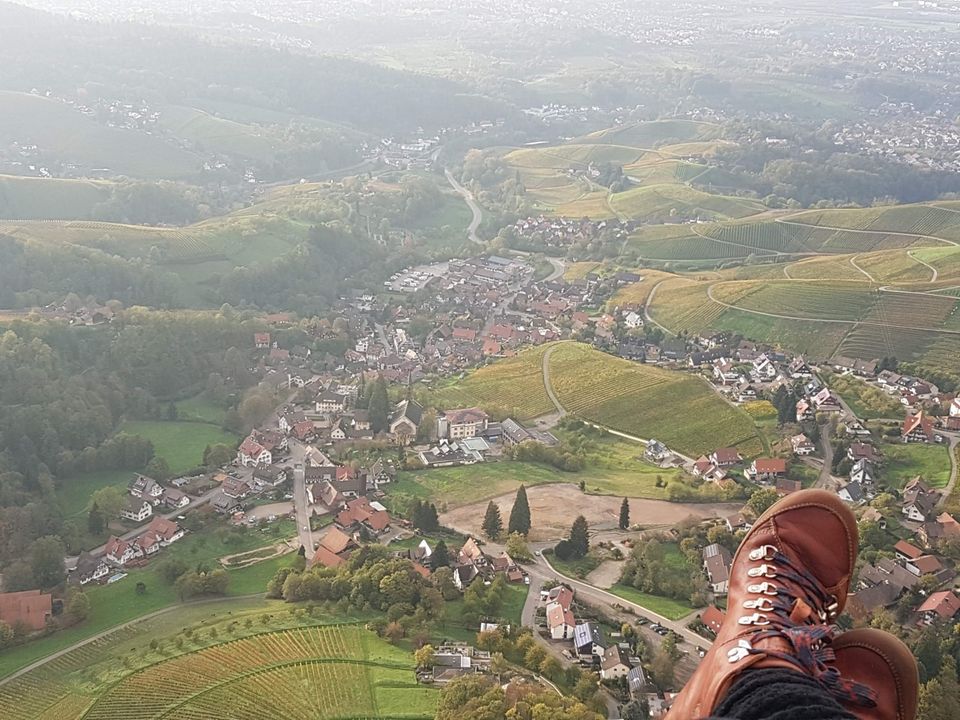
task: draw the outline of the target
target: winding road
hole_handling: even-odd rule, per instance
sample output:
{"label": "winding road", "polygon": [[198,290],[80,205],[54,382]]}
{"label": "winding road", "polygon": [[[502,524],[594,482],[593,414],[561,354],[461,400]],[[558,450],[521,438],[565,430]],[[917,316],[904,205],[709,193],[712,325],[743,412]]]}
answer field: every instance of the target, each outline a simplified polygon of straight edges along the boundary
{"label": "winding road", "polygon": [[478,244],[482,244],[483,242],[476,233],[482,221],[482,210],[470,191],[457,181],[449,169],[445,168],[444,172],[448,182],[458,194],[462,196],[470,209],[473,215],[470,225],[468,227],[468,236],[471,241]]}

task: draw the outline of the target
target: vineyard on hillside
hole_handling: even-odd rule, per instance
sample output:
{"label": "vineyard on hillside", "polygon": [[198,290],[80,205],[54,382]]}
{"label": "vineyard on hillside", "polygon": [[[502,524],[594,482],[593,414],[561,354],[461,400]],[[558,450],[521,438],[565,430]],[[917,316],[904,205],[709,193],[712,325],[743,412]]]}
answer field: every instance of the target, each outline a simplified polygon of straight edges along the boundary
{"label": "vineyard on hillside", "polygon": [[607,355],[584,345],[565,343],[557,346],[550,358],[550,374],[553,387],[565,409],[578,416],[645,439],[655,437],[678,451],[693,456],[724,446],[751,443],[757,436],[752,420],[745,412],[728,404],[715,393],[702,378],[631,362]]}
{"label": "vineyard on hillside", "polygon": [[127,675],[103,688],[80,685],[66,687],[53,673],[41,674],[31,682],[32,674],[0,689],[0,699],[11,720],[45,719],[70,720],[180,718],[187,720],[212,719],[380,717],[432,718],[436,694],[432,690],[417,685],[409,655],[390,646],[356,625],[341,625],[268,632],[212,646],[164,660]]}
{"label": "vineyard on hillside", "polygon": [[428,398],[428,403],[444,409],[461,407],[480,406],[494,415],[522,420],[530,419],[553,411],[554,407],[546,393],[542,376],[542,358],[546,346],[527,350],[512,358],[504,359],[474,371],[464,379],[454,381],[433,391]]}

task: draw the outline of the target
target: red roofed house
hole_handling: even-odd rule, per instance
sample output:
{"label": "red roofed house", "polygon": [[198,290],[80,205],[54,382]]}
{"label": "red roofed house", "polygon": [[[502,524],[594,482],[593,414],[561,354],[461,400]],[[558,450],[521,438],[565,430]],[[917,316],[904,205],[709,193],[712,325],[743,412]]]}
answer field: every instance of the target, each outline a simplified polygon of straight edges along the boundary
{"label": "red roofed house", "polygon": [[333,568],[337,567],[348,559],[352,550],[358,546],[348,535],[336,527],[331,527],[321,540],[311,561],[311,565],[321,564],[326,567]]}
{"label": "red roofed house", "polygon": [[921,622],[928,624],[940,620],[950,620],[960,613],[960,597],[953,591],[948,590],[932,593],[916,610],[921,616]]}
{"label": "red roofed house", "polygon": [[255,347],[258,349],[266,349],[270,347],[271,342],[271,338],[270,333],[255,333],[254,337]]}
{"label": "red roofed house", "polygon": [[725,613],[714,605],[709,605],[701,614],[701,620],[706,627],[716,634],[718,633],[725,617]]}
{"label": "red roofed house", "polygon": [[139,545],[112,535],[105,546],[104,555],[105,558],[117,565],[122,566],[134,559],[139,558],[143,556],[143,551]]}
{"label": "red roofed house", "polygon": [[571,610],[563,607],[560,603],[552,603],[547,606],[546,612],[547,626],[551,636],[554,640],[572,638],[575,628],[575,621],[574,616]]}
{"label": "red roofed house", "polygon": [[736,464],[742,459],[741,456],[734,446],[729,448],[721,448],[714,451],[710,456],[710,460],[718,467],[728,467]]}
{"label": "red roofed house", "polygon": [[902,426],[901,438],[905,443],[914,442],[921,442],[926,443],[935,442],[936,438],[936,434],[934,430],[934,420],[926,415],[922,410],[914,415],[908,415]]}
{"label": "red roofed house", "polygon": [[477,336],[477,331],[471,328],[459,327],[454,327],[453,330],[452,337],[456,340],[461,340],[473,342]]}
{"label": "red roofed house", "polygon": [[785,475],[787,468],[785,459],[779,458],[757,458],[744,473],[748,480],[763,481],[769,481]]}
{"label": "red roofed house", "polygon": [[917,558],[909,560],[904,563],[906,569],[918,577],[927,574],[934,574],[940,572],[944,567],[937,557],[930,555],[924,555]]}
{"label": "red roofed house", "polygon": [[258,464],[263,464],[267,465],[272,464],[272,453],[256,441],[252,436],[248,436],[239,447],[237,458],[240,463],[245,466],[254,466]]}
{"label": "red roofed house", "polygon": [[899,540],[894,546],[894,550],[897,556],[904,561],[914,560],[922,556],[924,553],[921,549],[904,540]]}
{"label": "red roofed house", "polygon": [[390,526],[391,519],[385,508],[378,503],[372,503],[365,497],[359,497],[347,503],[346,507],[337,515],[336,520],[339,525],[344,528],[350,528],[356,525],[363,525],[376,533],[382,532]]}
{"label": "red roofed house", "polygon": [[39,590],[29,590],[17,592],[0,593],[0,620],[11,626],[23,626],[33,630],[40,630],[44,628],[48,619],[52,614],[52,596]]}

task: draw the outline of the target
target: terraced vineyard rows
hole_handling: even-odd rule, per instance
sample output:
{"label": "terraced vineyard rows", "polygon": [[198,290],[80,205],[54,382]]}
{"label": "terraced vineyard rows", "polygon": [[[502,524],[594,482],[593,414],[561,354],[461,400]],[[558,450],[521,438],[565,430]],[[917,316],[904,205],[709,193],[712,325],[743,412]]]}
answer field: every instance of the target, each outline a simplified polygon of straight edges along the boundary
{"label": "terraced vineyard rows", "polygon": [[133,720],[158,717],[199,692],[216,684],[229,681],[261,668],[276,664],[316,658],[361,659],[360,630],[354,626],[327,628],[312,628],[260,635],[215,646],[161,663],[127,677],[98,699],[85,716],[85,720],[113,720],[120,717]]}
{"label": "terraced vineyard rows", "polygon": [[[837,282],[808,282],[768,281],[756,290],[731,303],[743,309],[801,318],[844,320],[861,320],[878,298],[876,292],[867,283]],[[714,297],[723,301],[722,285],[714,289]]]}
{"label": "terraced vineyard rows", "polygon": [[947,325],[948,321],[953,319],[957,303],[954,299],[940,296],[886,292],[881,295],[879,300],[863,318],[872,322],[894,325],[909,326],[924,328],[936,328]]}
{"label": "terraced vineyard rows", "polygon": [[[566,343],[556,346],[550,360],[550,374],[554,389],[565,408],[579,416],[643,438],[655,437],[683,453],[695,455],[723,446],[751,442],[756,434],[752,420],[745,412],[726,403],[701,378],[627,361],[607,355],[584,345]],[[675,422],[681,416],[684,422]]]}
{"label": "terraced vineyard rows", "polygon": [[684,331],[696,333],[710,326],[725,310],[724,306],[710,300],[707,294],[708,284],[682,280],[671,280],[660,285],[650,310],[651,316],[674,333]]}

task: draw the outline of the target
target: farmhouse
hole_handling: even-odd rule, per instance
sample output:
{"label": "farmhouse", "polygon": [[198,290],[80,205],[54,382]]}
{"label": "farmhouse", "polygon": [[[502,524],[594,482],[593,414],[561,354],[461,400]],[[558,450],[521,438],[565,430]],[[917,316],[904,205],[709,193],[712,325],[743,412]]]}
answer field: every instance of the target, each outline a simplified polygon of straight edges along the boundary
{"label": "farmhouse", "polygon": [[662,462],[670,457],[670,451],[664,444],[654,439],[650,439],[647,443],[645,453],[646,458],[656,463]]}
{"label": "farmhouse", "polygon": [[311,565],[321,564],[325,567],[332,568],[338,567],[348,559],[353,550],[358,547],[357,543],[348,535],[336,527],[331,527],[320,541],[311,561]]}
{"label": "farmhouse", "polygon": [[832,392],[829,388],[822,388],[812,399],[812,403],[817,412],[839,412],[842,408],[840,401]]}
{"label": "farmhouse", "polygon": [[391,519],[384,506],[377,502],[371,502],[365,497],[359,497],[347,503],[346,507],[336,517],[336,523],[345,530],[356,529],[362,526],[375,534],[379,534],[388,528],[391,523]]}
{"label": "farmhouse", "polygon": [[52,596],[37,589],[17,592],[0,593],[0,620],[11,627],[22,626],[34,631],[44,629],[47,621],[52,615]]}
{"label": "farmhouse", "polygon": [[553,602],[548,605],[546,609],[547,628],[552,639],[557,640],[567,639],[572,637],[575,630],[575,622],[573,612],[558,602]]}
{"label": "farmhouse", "polygon": [[924,522],[931,515],[939,500],[939,493],[931,489],[921,478],[917,477],[908,482],[903,491],[901,511],[907,519],[917,522]]}
{"label": "farmhouse", "polygon": [[592,622],[586,622],[576,625],[574,632],[574,646],[576,653],[580,656],[602,656],[607,643],[603,636],[602,632],[597,624]]}
{"label": "farmhouse", "polygon": [[838,496],[847,503],[854,504],[858,504],[865,501],[866,497],[863,488],[859,482],[849,482],[838,490]]}

